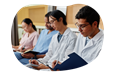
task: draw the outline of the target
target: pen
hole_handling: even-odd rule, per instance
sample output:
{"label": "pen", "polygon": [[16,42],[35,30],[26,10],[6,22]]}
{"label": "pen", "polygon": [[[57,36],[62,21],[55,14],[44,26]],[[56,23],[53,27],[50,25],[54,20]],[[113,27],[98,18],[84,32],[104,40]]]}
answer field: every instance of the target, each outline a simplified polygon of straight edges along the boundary
{"label": "pen", "polygon": [[58,63],[58,59],[56,62],[56,66]]}
{"label": "pen", "polygon": [[31,64],[32,62],[33,56],[32,58],[31,56]]}
{"label": "pen", "polygon": [[24,50],[25,48],[25,44],[24,47],[21,49]]}

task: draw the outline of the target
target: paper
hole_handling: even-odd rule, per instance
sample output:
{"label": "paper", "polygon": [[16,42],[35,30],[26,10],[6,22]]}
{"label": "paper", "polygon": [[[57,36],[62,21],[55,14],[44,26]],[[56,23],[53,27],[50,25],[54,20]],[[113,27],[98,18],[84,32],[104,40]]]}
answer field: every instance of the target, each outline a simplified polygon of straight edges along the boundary
{"label": "paper", "polygon": [[29,63],[30,64],[25,65],[26,67],[30,67],[35,66],[36,67],[40,65],[37,65]]}

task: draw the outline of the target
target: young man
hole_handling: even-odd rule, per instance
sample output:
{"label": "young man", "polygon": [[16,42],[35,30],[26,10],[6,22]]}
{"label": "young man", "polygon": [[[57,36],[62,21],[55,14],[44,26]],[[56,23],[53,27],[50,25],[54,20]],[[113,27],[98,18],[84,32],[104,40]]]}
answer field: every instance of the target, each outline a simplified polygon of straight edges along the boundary
{"label": "young man", "polygon": [[[50,22],[52,27],[56,30],[60,32],[59,33],[54,35],[52,38],[48,51],[45,56],[45,57],[41,59],[42,62],[49,65],[51,68],[52,66],[52,62],[55,60],[62,62],[63,62],[66,57],[71,53],[72,53],[73,50],[75,46],[75,44],[77,37],[67,26],[66,17],[61,11],[57,10],[54,11],[53,10],[49,17],[49,22]],[[43,69],[49,69],[49,67],[48,67],[43,64],[38,64],[40,63],[35,60],[30,60],[29,62],[33,64],[40,65],[37,67],[32,67],[38,70]]]}
{"label": "young man", "polygon": [[[45,54],[48,50],[49,45],[53,35],[59,32],[57,31],[55,31],[50,25],[49,20],[49,16],[51,12],[48,12],[45,16],[44,20],[46,24],[45,23],[46,29],[42,30],[40,34],[36,44],[33,50],[34,51],[39,52],[39,54],[35,56],[34,54],[30,53],[22,54],[15,52],[15,55],[19,61],[23,64],[28,64],[29,62],[28,63],[29,59],[34,58],[42,58],[46,55]],[[24,49],[23,51],[25,51]],[[44,55],[41,55],[42,54]]]}
{"label": "young man", "polygon": [[[102,30],[100,29],[99,28],[100,17],[98,13],[92,8],[88,6],[84,6],[84,7],[80,9],[78,13],[77,13],[75,17],[77,21],[75,24],[78,28],[80,32],[80,34],[78,36],[74,50],[74,52],[80,56],[82,58],[88,63],[89,63],[97,57],[102,47],[104,35]],[[52,64],[52,67],[55,67],[56,63],[56,59]],[[71,69],[73,68],[69,68],[67,69]],[[67,65],[70,66],[72,65]]]}

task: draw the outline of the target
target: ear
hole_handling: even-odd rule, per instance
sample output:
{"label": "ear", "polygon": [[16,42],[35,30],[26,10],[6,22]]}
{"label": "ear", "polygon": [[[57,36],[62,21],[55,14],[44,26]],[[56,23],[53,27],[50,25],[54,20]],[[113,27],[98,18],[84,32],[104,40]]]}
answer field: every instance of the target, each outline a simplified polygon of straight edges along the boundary
{"label": "ear", "polygon": [[32,26],[32,23],[30,23],[29,26]]}
{"label": "ear", "polygon": [[59,21],[63,21],[63,18],[61,17],[60,16]]}
{"label": "ear", "polygon": [[94,21],[93,24],[93,26],[97,28],[97,23],[98,25],[97,21]]}

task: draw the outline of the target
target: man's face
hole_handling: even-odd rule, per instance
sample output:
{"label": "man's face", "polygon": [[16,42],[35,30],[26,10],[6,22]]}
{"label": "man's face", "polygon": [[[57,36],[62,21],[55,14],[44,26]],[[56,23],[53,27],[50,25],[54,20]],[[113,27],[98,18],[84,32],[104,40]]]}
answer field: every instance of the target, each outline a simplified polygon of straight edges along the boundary
{"label": "man's face", "polygon": [[47,17],[44,18],[46,28],[49,30],[53,30],[53,29],[50,24]]}
{"label": "man's face", "polygon": [[85,37],[88,37],[86,36],[91,37],[92,37],[93,34],[95,30],[95,27],[94,26],[89,24],[89,22],[86,22],[86,19],[77,19],[77,21],[76,26],[80,27],[78,28],[81,34]]}

